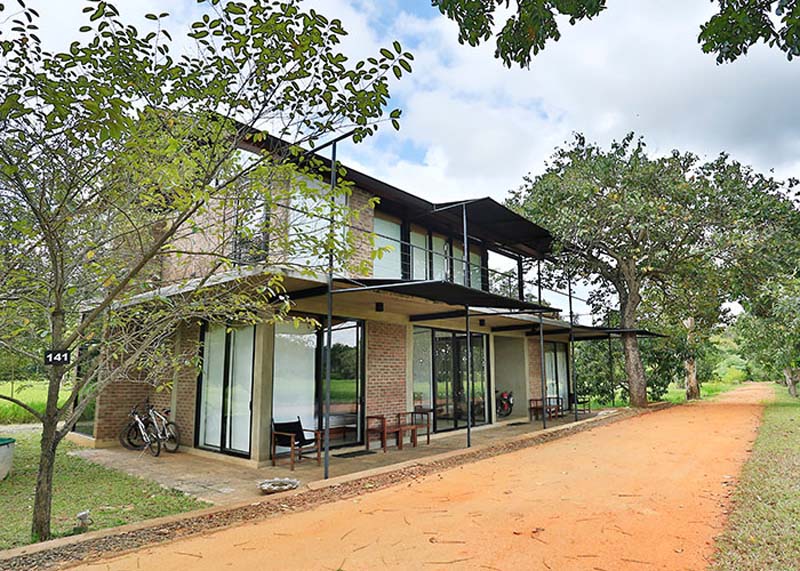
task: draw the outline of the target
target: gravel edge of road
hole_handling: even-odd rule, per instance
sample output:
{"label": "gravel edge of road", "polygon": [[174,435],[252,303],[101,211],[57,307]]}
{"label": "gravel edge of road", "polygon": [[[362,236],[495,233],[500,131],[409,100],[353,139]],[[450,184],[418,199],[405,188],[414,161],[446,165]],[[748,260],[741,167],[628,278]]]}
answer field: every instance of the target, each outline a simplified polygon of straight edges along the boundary
{"label": "gravel edge of road", "polygon": [[454,455],[447,453],[445,458],[430,457],[412,465],[323,487],[310,488],[291,494],[283,494],[248,504],[225,509],[213,509],[206,513],[186,513],[172,521],[95,537],[88,537],[84,540],[4,558],[0,552],[0,569],[4,571],[42,570],[93,562],[101,558],[120,555],[141,548],[197,535],[201,533],[219,531],[236,525],[265,519],[287,513],[305,511],[321,505],[352,498],[371,492],[406,483],[467,464],[527,448],[623,420],[674,406],[668,405],[641,410],[623,409],[613,416],[597,417],[590,422],[564,426],[555,431],[533,434],[527,437],[500,444],[495,443]]}

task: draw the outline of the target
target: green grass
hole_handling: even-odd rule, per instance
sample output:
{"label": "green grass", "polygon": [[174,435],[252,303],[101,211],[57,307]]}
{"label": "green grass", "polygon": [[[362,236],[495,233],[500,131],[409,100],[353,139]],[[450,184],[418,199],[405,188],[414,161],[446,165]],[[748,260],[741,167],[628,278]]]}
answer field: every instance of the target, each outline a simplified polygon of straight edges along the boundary
{"label": "green grass", "polygon": [[335,379],[331,378],[331,399],[333,403],[351,403],[356,401],[356,382],[352,379]]}
{"label": "green grass", "polygon": [[[701,385],[701,398],[706,399],[736,388],[741,385],[737,383],[715,382],[706,382]],[[661,400],[677,404],[686,402],[685,389],[676,386],[670,385],[667,393],[662,398]]]}
{"label": "green grass", "polygon": [[[14,387],[13,396],[11,393],[11,382],[0,383],[0,394],[17,398],[38,411],[44,411],[47,395],[47,382],[37,381],[36,382],[16,383]],[[24,409],[15,404],[8,401],[0,400],[0,424],[21,424],[38,422],[36,418]],[[60,404],[69,396],[69,390],[62,390],[59,398]]]}
{"label": "green grass", "polygon": [[800,400],[790,397],[784,387],[776,386],[776,400],[766,406],[762,424],[750,458],[745,465],[734,498],[734,508],[729,520],[727,529],[718,539],[716,560],[711,569],[719,571],[796,571],[800,566],[800,466]]}
{"label": "green grass", "polygon": [[[156,484],[70,456],[68,452],[78,447],[65,441],[58,447],[54,484],[52,529],[56,536],[70,535],[76,522],[75,515],[89,508],[94,524],[91,529],[106,528],[200,508],[209,505],[173,490],[167,490]],[[12,472],[6,480],[0,482],[0,549],[6,549],[30,543],[30,525],[38,459],[38,433],[13,434],[17,441]],[[131,461],[136,462],[136,453],[131,453]]]}

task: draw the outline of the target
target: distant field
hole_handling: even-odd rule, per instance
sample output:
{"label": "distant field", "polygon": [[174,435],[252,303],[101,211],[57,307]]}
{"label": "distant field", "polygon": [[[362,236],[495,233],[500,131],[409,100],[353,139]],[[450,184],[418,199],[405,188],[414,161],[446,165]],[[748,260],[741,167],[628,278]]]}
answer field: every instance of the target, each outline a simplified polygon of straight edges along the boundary
{"label": "distant field", "polygon": [[[47,384],[43,382],[36,382],[32,383],[15,383],[13,396],[17,398],[38,411],[43,411],[46,403],[47,389]],[[0,400],[0,425],[5,424],[15,424],[32,423],[37,421],[32,415],[17,405],[7,401]],[[5,382],[0,384],[0,394],[4,395],[11,396],[11,383]],[[69,390],[62,390],[60,397],[60,403],[69,396]]]}

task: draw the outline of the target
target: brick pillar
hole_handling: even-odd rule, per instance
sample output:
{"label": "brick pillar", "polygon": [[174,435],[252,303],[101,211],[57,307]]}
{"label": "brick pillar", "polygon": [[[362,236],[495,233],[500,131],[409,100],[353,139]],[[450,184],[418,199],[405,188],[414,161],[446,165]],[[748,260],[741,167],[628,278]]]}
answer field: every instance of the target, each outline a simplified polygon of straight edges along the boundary
{"label": "brick pillar", "polygon": [[407,407],[406,369],[407,365],[407,329],[405,325],[372,321],[367,321],[366,329],[366,415],[391,414],[404,411]]}
{"label": "brick pillar", "polygon": [[525,337],[528,345],[528,378],[531,398],[541,398],[542,395],[541,384],[542,377],[541,372],[540,341],[538,335]]}

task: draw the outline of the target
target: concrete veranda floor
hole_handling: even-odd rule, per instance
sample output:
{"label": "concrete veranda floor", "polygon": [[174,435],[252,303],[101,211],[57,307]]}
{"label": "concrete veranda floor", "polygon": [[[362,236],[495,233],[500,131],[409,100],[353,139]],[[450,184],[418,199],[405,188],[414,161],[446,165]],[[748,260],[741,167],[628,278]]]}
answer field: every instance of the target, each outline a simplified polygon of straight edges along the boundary
{"label": "concrete veranda floor", "polygon": [[[121,448],[84,449],[70,453],[86,460],[156,482],[164,487],[178,490],[216,505],[227,505],[262,497],[257,485],[262,480],[277,477],[292,477],[300,480],[301,486],[323,479],[323,468],[317,465],[314,459],[307,458],[297,465],[293,472],[289,469],[288,460],[282,457],[276,467],[269,466],[256,468],[219,459],[183,452],[172,454],[164,452],[156,459],[144,452],[129,451]],[[465,448],[466,444],[466,430],[432,435],[430,444],[426,444],[425,435],[420,435],[416,449],[406,442],[402,451],[391,445],[387,453],[374,449],[378,442],[372,444],[374,453],[350,458],[340,458],[339,454],[356,450],[364,450],[363,446],[345,449],[333,449],[330,460],[330,477],[337,477],[415,460]],[[527,433],[534,433],[542,430],[541,420],[528,422],[523,418],[510,420],[503,423],[472,429],[472,444],[476,446],[498,442]],[[575,419],[571,414],[561,418],[548,420],[548,428],[568,424]],[[594,412],[578,416],[582,420],[599,415]]]}

